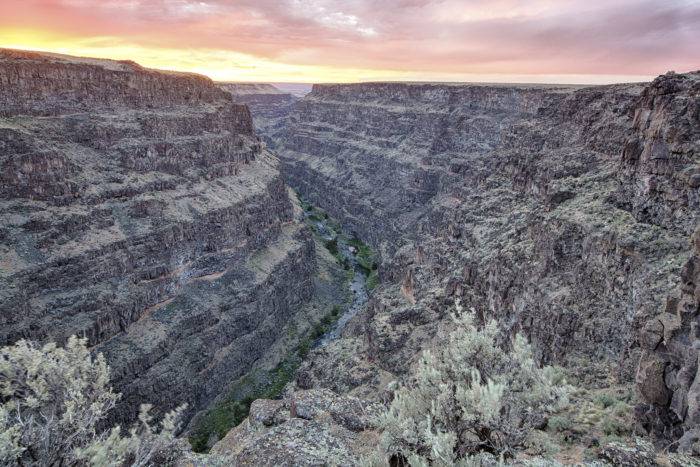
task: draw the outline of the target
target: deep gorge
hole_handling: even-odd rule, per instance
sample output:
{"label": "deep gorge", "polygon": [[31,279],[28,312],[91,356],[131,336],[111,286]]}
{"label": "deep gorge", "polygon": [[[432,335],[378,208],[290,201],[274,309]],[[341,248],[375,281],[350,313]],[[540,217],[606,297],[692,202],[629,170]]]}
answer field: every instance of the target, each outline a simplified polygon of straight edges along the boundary
{"label": "deep gorge", "polygon": [[581,384],[596,388],[637,388],[636,419],[640,429],[676,439],[686,433],[684,442],[690,443],[694,395],[690,387],[697,369],[694,337],[686,335],[697,320],[697,299],[680,298],[694,292],[697,253],[690,241],[698,222],[698,76],[669,74],[647,84],[582,87],[368,83],[351,85],[316,85],[311,93],[292,106],[279,106],[278,123],[271,124],[266,107],[265,138],[280,158],[284,175],[290,185],[369,242],[381,257],[380,274],[384,284],[372,296],[367,308],[338,342],[314,356],[303,366],[296,384],[302,388],[322,387],[375,399],[390,376],[408,371],[423,347],[440,341],[454,299],[473,307],[484,319],[497,318],[506,333],[524,332],[534,344],[542,362],[560,364],[581,375]]}
{"label": "deep gorge", "polygon": [[[318,85],[303,99],[262,86],[221,85],[201,76],[150,71],[135,64],[0,50],[0,217],[0,341],[4,346],[21,338],[61,342],[73,334],[88,336],[93,350],[107,356],[115,387],[124,395],[112,417],[120,422],[132,421],[138,403],[151,402],[162,412],[187,402],[190,436],[197,436],[198,450],[230,455],[242,464],[282,463],[318,465],[330,454],[353,464],[375,441],[370,414],[391,396],[390,381],[407,379],[422,350],[441,345],[452,324],[449,315],[458,300],[482,320],[497,319],[504,341],[519,331],[533,343],[539,363],[562,365],[589,398],[625,393],[627,436],[644,434],[661,446],[692,446],[700,437],[700,382],[697,353],[700,193],[700,73],[666,74],[649,83],[601,86],[491,85],[381,83]],[[588,434],[577,434],[574,444],[594,443]]]}

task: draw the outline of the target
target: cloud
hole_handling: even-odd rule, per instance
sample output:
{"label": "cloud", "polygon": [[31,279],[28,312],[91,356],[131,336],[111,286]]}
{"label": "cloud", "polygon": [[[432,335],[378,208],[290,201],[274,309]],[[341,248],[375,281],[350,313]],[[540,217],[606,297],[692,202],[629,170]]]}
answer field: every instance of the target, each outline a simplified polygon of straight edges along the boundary
{"label": "cloud", "polygon": [[276,62],[289,66],[320,66],[339,69],[394,70],[397,74],[463,76],[474,74],[562,74],[655,75],[671,69],[687,71],[700,65],[700,2],[693,0],[452,0],[228,0],[3,0],[0,6],[0,31],[10,28],[36,30],[78,39],[110,37],[144,48],[182,49],[190,53],[218,51],[257,57],[263,62]]}

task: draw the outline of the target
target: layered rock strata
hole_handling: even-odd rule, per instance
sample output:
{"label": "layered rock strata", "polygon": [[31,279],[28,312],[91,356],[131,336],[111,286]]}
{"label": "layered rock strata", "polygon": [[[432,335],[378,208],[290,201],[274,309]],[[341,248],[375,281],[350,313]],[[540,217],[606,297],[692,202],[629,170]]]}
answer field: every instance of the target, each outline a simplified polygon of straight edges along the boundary
{"label": "layered rock strata", "polygon": [[285,332],[285,325],[313,297],[315,260],[313,242],[306,228],[293,215],[293,207],[276,161],[255,134],[248,107],[231,102],[231,96],[203,76],[147,70],[131,62],[116,62],[5,50],[0,52],[0,266],[0,345],[23,339],[61,342],[74,333],[88,338],[95,351],[104,352],[110,365],[115,389],[123,393],[115,418],[125,420],[134,416],[139,403],[151,402],[163,411],[188,402],[191,412],[206,406],[228,383],[244,374]]}

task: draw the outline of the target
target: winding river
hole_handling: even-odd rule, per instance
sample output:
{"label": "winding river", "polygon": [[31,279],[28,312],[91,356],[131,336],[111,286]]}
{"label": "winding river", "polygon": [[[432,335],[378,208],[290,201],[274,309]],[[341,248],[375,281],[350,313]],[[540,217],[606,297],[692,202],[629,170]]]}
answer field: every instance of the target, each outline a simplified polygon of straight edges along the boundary
{"label": "winding river", "polygon": [[[348,285],[352,298],[352,303],[345,309],[343,313],[331,329],[317,340],[313,347],[321,347],[338,338],[349,321],[364,307],[368,300],[367,277],[364,271],[358,263],[356,248],[349,244],[346,235],[336,234],[334,230],[329,227],[327,218],[319,220],[315,219],[310,221],[315,227],[320,236],[326,241],[336,239],[339,253],[346,259],[353,269],[353,278]],[[305,216],[309,217],[308,211]]]}

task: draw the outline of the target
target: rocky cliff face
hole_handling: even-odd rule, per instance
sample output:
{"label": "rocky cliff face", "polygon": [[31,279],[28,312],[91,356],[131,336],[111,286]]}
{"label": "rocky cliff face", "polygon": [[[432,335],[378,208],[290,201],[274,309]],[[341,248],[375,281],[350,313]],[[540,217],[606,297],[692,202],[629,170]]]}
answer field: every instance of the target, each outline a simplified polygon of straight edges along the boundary
{"label": "rocky cliff face", "polygon": [[[405,373],[420,349],[440,339],[451,304],[458,298],[484,318],[498,318],[506,336],[520,330],[530,337],[542,361],[563,364],[583,375],[608,374],[621,384],[632,384],[643,347],[639,335],[648,320],[657,315],[690,253],[687,240],[699,221],[697,172],[700,168],[698,94],[700,73],[663,75],[650,84],[586,87],[406,84],[319,85],[294,107],[277,138],[284,171],[291,185],[352,229],[381,252],[383,285],[374,295],[369,307],[339,341],[315,353],[299,374],[297,384],[302,388],[323,387],[377,398],[388,373]],[[657,366],[653,384],[670,388],[664,398],[647,402],[668,406],[672,388],[687,388],[694,377],[697,354],[686,331],[679,331],[682,344],[668,351]],[[682,323],[696,323],[697,302]],[[603,385],[607,382],[593,377],[587,384]],[[665,372],[670,360],[676,370]]]}
{"label": "rocky cliff face", "polygon": [[681,283],[667,298],[664,306],[659,313],[647,321],[639,331],[639,341],[642,353],[636,378],[637,384],[644,403],[637,407],[638,417],[650,432],[668,438],[680,438],[679,446],[684,450],[693,450],[700,440],[700,377],[698,373],[698,360],[700,356],[700,343],[698,314],[700,310],[700,230],[696,230],[692,240],[693,256],[684,264],[680,275]]}
{"label": "rocky cliff face", "polygon": [[275,147],[278,140],[269,136],[282,131],[285,119],[291,111],[294,103],[299,100],[296,96],[284,92],[270,84],[256,83],[218,83],[220,88],[230,93],[234,102],[247,105],[251,110],[256,130],[270,147]]}
{"label": "rocky cliff face", "polygon": [[134,64],[4,50],[0,52],[0,301],[0,345],[23,338],[61,342],[71,334],[86,335],[94,349],[107,355],[116,389],[124,394],[115,417],[128,420],[140,403],[150,402],[165,410],[186,402],[192,411],[205,407],[229,382],[245,373],[285,331],[285,326],[313,295],[314,245],[305,228],[293,216],[293,207],[274,158],[256,137],[248,107],[232,103],[231,96],[205,77],[147,70]]}

